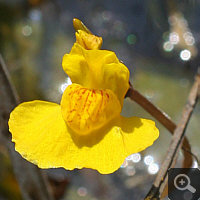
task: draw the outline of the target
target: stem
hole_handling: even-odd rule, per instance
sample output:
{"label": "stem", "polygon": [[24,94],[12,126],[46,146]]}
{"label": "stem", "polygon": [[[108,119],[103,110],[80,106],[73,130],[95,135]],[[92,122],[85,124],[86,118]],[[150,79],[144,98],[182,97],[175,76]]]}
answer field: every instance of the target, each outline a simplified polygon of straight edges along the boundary
{"label": "stem", "polygon": [[129,98],[137,103],[149,113],[155,118],[165,127],[172,133],[173,133],[176,127],[176,125],[165,112],[162,111],[157,107],[153,104],[146,98],[135,89],[131,86],[126,95],[127,97],[131,97]]}
{"label": "stem", "polygon": [[188,97],[188,101],[184,108],[183,112],[182,113],[182,117],[174,132],[174,134],[172,138],[171,143],[168,149],[168,151],[164,161],[163,162],[159,172],[157,176],[151,189],[145,199],[148,200],[153,199],[155,200],[160,199],[160,195],[163,191],[166,183],[167,177],[167,170],[173,166],[176,162],[177,156],[178,158],[178,153],[183,143],[183,141],[188,123],[192,114],[196,104],[200,95],[200,74],[197,74],[195,81],[192,88],[191,89]]}
{"label": "stem", "polygon": [[[131,84],[130,83],[130,87],[126,95],[126,97],[130,97],[129,98],[137,103],[149,113],[156,119],[173,135],[176,128],[176,125],[165,112],[161,110],[152,103],[140,93],[135,89],[133,88]],[[187,137],[185,137],[183,143],[183,148],[184,161],[183,166],[184,168],[188,168],[192,166],[193,161],[192,156],[196,159],[199,164],[197,157],[192,153],[191,152],[191,147]]]}

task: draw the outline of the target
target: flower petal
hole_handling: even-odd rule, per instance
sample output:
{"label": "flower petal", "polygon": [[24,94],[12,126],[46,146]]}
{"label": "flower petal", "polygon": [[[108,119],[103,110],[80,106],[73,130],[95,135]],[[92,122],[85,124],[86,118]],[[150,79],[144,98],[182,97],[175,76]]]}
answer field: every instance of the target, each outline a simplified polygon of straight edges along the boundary
{"label": "flower petal", "polygon": [[61,102],[61,109],[63,118],[69,127],[73,130],[80,135],[84,135],[91,134],[95,129],[99,129],[105,125],[110,121],[115,118],[119,116],[121,111],[121,106],[118,99],[114,93],[110,90],[106,89],[107,90],[93,90],[85,88],[78,84],[73,83],[73,84],[67,87],[63,94]]}
{"label": "flower petal", "polygon": [[70,54],[64,54],[62,65],[64,70],[68,75],[71,79],[73,83],[79,84],[87,88],[94,89],[109,89],[113,91],[117,96],[120,101],[121,105],[123,104],[123,99],[129,87],[129,71],[127,67],[119,61],[117,57],[114,52],[105,50],[87,50],[80,46],[79,44],[75,43],[71,50]]}
{"label": "flower petal", "polygon": [[108,130],[107,128],[100,129],[103,132],[99,132],[91,137],[79,137],[71,139],[71,131],[66,125],[62,117],[60,107],[58,104],[41,101],[33,101],[21,104],[12,111],[9,122],[9,127],[12,134],[12,141],[15,142],[15,148],[24,158],[33,163],[38,165],[41,168],[52,168],[63,167],[66,169],[83,168],[83,167],[95,169],[103,173],[109,173],[117,170],[123,161],[124,157],[124,151],[122,137],[120,133],[113,130],[107,134]]}
{"label": "flower petal", "polygon": [[134,117],[132,118],[125,118],[121,117],[112,121],[106,126],[100,129],[93,134],[84,136],[78,136],[70,129],[66,125],[62,117],[60,106],[56,104],[42,101],[34,101],[20,104],[11,114],[9,122],[9,127],[12,134],[12,141],[15,142],[15,149],[25,158],[31,162],[36,164],[41,168],[52,168],[63,167],[70,170],[83,167],[95,169],[104,174],[112,173],[120,167],[126,157],[131,154],[142,150],[151,145],[158,136],[158,131],[155,127],[154,123],[149,120],[142,119]]}
{"label": "flower petal", "polygon": [[90,50],[95,49],[100,49],[102,45],[103,40],[102,39],[102,38],[86,32],[82,30],[78,30],[76,33],[76,42],[80,44],[80,45],[86,49]]}
{"label": "flower petal", "polygon": [[134,153],[139,152],[143,150],[152,145],[154,141],[158,138],[159,132],[155,125],[153,121],[140,118],[136,117],[125,118],[125,117],[120,116],[109,123],[101,129],[90,135],[81,137],[73,137],[75,144],[81,148],[79,153],[77,156],[77,161],[73,161],[79,163],[80,167],[85,167],[95,169],[99,171],[100,173],[105,174],[111,173],[117,170],[121,166],[124,161],[126,157]]}
{"label": "flower petal", "polygon": [[123,137],[124,145],[127,157],[128,156],[131,154],[139,152],[143,150],[152,145],[155,140],[159,137],[159,131],[155,125],[155,122],[151,120],[135,117],[129,117],[129,118],[120,116],[120,125]]}
{"label": "flower petal", "polygon": [[9,129],[12,134],[12,141],[15,142],[15,148],[23,157],[37,165],[42,168],[48,168],[53,167],[62,166],[67,159],[71,159],[74,155],[70,153],[71,151],[71,144],[68,144],[72,141],[67,139],[67,130],[66,125],[62,117],[61,112],[60,105],[53,103],[42,101],[32,101],[23,103],[16,107],[12,112],[10,116],[9,123]]}

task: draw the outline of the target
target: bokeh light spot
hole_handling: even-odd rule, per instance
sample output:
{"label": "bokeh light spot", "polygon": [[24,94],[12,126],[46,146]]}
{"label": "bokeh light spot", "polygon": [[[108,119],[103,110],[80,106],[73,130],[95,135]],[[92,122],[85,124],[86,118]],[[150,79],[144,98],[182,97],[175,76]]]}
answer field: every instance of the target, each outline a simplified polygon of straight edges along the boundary
{"label": "bokeh light spot", "polygon": [[23,27],[22,30],[22,34],[27,37],[31,35],[32,33],[32,27],[28,25],[27,25]]}
{"label": "bokeh light spot", "polygon": [[132,162],[136,163],[140,162],[141,158],[141,154],[140,153],[136,153],[131,155],[132,156],[131,161],[132,159]]}
{"label": "bokeh light spot", "polygon": [[195,40],[191,32],[185,32],[183,35],[183,37],[187,45],[191,46],[195,44]]}
{"label": "bokeh light spot", "polygon": [[153,156],[149,155],[148,155],[144,157],[144,163],[147,165],[151,165],[154,161],[154,160]]}
{"label": "bokeh light spot", "polygon": [[67,76],[66,82],[62,83],[59,88],[60,92],[63,93],[68,86],[72,84],[71,79],[68,77]]}
{"label": "bokeh light spot", "polygon": [[77,191],[77,194],[82,197],[86,196],[87,194],[87,189],[84,187],[79,187]]}
{"label": "bokeh light spot", "polygon": [[149,165],[148,170],[149,174],[156,174],[159,170],[159,165],[155,163],[153,163]]}
{"label": "bokeh light spot", "polygon": [[166,41],[168,42],[164,42],[163,47],[164,51],[169,52],[173,50],[174,46],[170,41]]}
{"label": "bokeh light spot", "polygon": [[180,53],[180,57],[183,61],[187,61],[190,60],[191,56],[191,52],[189,50],[185,49],[186,50],[182,50]]}
{"label": "bokeh light spot", "polygon": [[130,34],[127,36],[127,40],[128,44],[132,45],[135,44],[137,39],[135,35],[134,34]]}
{"label": "bokeh light spot", "polygon": [[179,36],[178,33],[174,32],[170,33],[169,37],[169,41],[173,44],[178,44],[179,40]]}
{"label": "bokeh light spot", "polygon": [[131,176],[135,175],[136,172],[134,166],[127,166],[126,170],[125,168],[125,173],[127,176]]}

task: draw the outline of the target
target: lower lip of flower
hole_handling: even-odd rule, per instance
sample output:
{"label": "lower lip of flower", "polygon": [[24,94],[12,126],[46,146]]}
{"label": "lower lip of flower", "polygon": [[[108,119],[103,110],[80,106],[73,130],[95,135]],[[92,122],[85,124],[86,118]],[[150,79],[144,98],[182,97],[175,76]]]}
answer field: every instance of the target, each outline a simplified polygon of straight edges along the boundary
{"label": "lower lip of flower", "polygon": [[93,131],[93,130],[101,128],[103,126],[121,113],[121,106],[118,99],[114,93],[110,90],[90,89],[85,88],[77,84],[73,84],[68,86],[66,90],[64,91],[63,96],[61,102],[61,107],[62,115],[69,128],[70,128],[75,132],[80,135],[87,135]]}

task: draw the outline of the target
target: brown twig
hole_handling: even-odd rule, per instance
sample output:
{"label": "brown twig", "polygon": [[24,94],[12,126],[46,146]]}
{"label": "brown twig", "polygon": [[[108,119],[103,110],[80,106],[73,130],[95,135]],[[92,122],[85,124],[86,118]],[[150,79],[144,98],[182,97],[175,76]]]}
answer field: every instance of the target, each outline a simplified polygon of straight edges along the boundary
{"label": "brown twig", "polygon": [[16,152],[14,148],[14,144],[11,142],[10,135],[7,122],[8,122],[9,114],[14,107],[19,103],[19,99],[11,81],[7,68],[3,60],[0,54],[0,99],[1,97],[0,104],[0,136],[3,140],[5,145],[8,150],[12,163],[16,177],[19,183],[23,198],[27,200],[54,200],[50,193],[48,185],[46,180],[44,176],[38,168],[32,164],[26,161]]}
{"label": "brown twig", "polygon": [[165,112],[162,111],[152,103],[140,93],[135,89],[131,86],[130,87],[126,95],[126,96],[131,98],[130,99],[134,101],[138,104],[154,117],[165,127],[172,133],[173,133],[176,127],[176,125]]}
{"label": "brown twig", "polygon": [[159,172],[157,176],[151,189],[145,199],[146,200],[159,200],[165,186],[167,178],[167,173],[168,169],[172,167],[176,162],[177,156],[178,158],[178,153],[183,143],[183,141],[186,129],[193,111],[197,102],[198,98],[200,94],[200,74],[197,74],[195,81],[189,95],[187,104],[186,105],[183,111],[181,120],[180,121],[176,128],[169,147],[168,150],[167,154],[164,161],[163,162]]}
{"label": "brown twig", "polygon": [[[127,97],[134,101],[138,104],[154,117],[156,119],[172,134],[173,134],[175,129],[176,129],[176,124],[172,121],[168,115],[157,107],[146,98],[140,93],[135,89],[133,88],[131,84],[130,83],[130,88],[127,93],[126,96]],[[183,152],[184,158],[183,167],[187,168],[192,166],[193,161],[192,157],[193,155],[191,152],[191,148],[188,140],[187,137],[185,137],[183,143]],[[196,158],[198,157],[194,156],[195,159],[198,159]]]}

